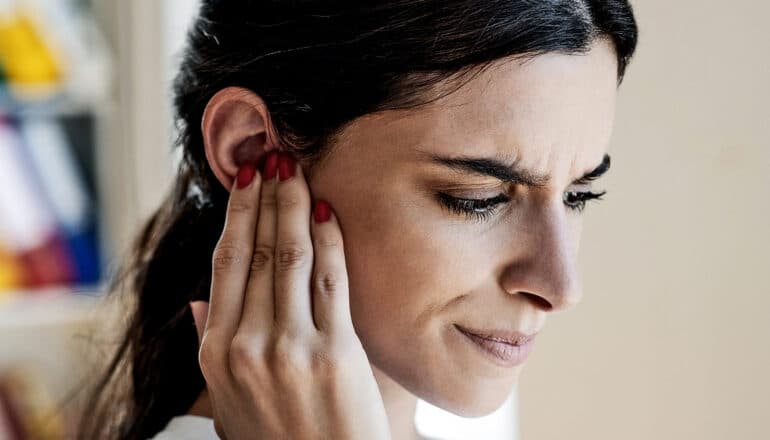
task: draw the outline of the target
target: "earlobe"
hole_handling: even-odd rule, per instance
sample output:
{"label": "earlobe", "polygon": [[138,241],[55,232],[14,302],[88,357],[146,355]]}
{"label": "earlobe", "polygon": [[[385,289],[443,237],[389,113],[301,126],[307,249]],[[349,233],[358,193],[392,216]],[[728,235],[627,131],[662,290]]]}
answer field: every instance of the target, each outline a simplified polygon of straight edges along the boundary
{"label": "earlobe", "polygon": [[210,100],[205,109],[201,123],[205,154],[210,167],[221,184],[229,191],[240,167],[246,163],[258,163],[265,154],[274,149],[279,149],[266,105],[260,97],[250,90],[238,87],[228,87],[217,92]]}

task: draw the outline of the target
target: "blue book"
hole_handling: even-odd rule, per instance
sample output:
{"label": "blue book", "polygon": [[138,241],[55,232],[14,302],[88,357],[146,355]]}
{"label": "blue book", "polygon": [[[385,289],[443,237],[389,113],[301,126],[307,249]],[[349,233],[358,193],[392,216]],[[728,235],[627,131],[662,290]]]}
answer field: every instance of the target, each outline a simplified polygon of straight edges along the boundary
{"label": "blue book", "polygon": [[52,213],[61,237],[72,260],[74,273],[74,282],[78,284],[93,284],[99,281],[101,275],[100,260],[94,204],[89,195],[84,178],[78,167],[64,129],[56,120],[41,118],[26,118],[20,121],[20,133],[40,183],[44,200]]}

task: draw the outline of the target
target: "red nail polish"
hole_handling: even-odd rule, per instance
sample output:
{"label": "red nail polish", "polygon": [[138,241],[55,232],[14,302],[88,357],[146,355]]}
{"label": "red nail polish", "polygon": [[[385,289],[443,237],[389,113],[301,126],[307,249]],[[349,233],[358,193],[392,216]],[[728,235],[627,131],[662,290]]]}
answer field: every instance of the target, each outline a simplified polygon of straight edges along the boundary
{"label": "red nail polish", "polygon": [[284,181],[294,176],[295,173],[296,163],[295,159],[288,153],[282,153],[281,156],[278,167],[279,169],[279,177],[280,181]]}
{"label": "red nail polish", "polygon": [[322,200],[318,200],[315,204],[314,211],[314,218],[317,223],[323,223],[329,220],[331,216],[331,210],[330,206],[328,202]]}
{"label": "red nail polish", "polygon": [[248,186],[252,182],[254,177],[256,173],[256,169],[254,164],[244,164],[239,170],[237,177],[237,185],[238,189],[242,189]]}
{"label": "red nail polish", "polygon": [[274,179],[276,175],[278,163],[278,152],[274,151],[269,152],[264,165],[264,180],[268,181]]}

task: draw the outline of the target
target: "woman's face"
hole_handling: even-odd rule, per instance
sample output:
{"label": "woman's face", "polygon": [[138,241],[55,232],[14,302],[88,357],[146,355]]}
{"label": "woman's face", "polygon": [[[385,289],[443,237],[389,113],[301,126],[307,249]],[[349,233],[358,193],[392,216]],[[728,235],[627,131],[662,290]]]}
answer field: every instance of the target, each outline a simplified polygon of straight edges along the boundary
{"label": "woman's face", "polygon": [[[573,183],[602,164],[610,139],[615,108],[617,76],[616,56],[609,42],[600,41],[585,55],[545,54],[525,63],[508,60],[480,74],[463,88],[429,108],[413,112],[386,112],[360,118],[345,129],[327,160],[314,169],[309,181],[314,197],[329,200],[339,219],[344,234],[353,323],[372,364],[421,399],[460,415],[477,416],[490,413],[503,403],[517,381],[521,366],[503,367],[481,354],[456,325],[475,330],[510,330],[530,334],[541,330],[549,312],[566,309],[578,303],[582,294],[576,259],[581,230],[581,213],[566,206],[578,204],[574,198],[564,200],[565,192],[599,192],[599,186]],[[548,178],[538,186],[510,183],[469,167],[443,165],[437,158],[498,161],[510,171]],[[483,218],[447,209],[441,202],[443,195],[464,199],[504,198]]]}

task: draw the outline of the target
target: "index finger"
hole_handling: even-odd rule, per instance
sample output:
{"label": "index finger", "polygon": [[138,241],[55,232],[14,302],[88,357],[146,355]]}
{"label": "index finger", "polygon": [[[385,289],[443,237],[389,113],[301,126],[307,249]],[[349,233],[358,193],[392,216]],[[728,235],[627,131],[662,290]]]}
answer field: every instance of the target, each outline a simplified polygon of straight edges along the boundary
{"label": "index finger", "polygon": [[261,174],[252,163],[241,168],[231,190],[223,232],[212,255],[212,278],[208,321],[206,327],[207,331],[214,329],[227,340],[232,338],[240,319],[244,295],[254,243],[254,238],[259,208],[260,189],[262,184]]}

